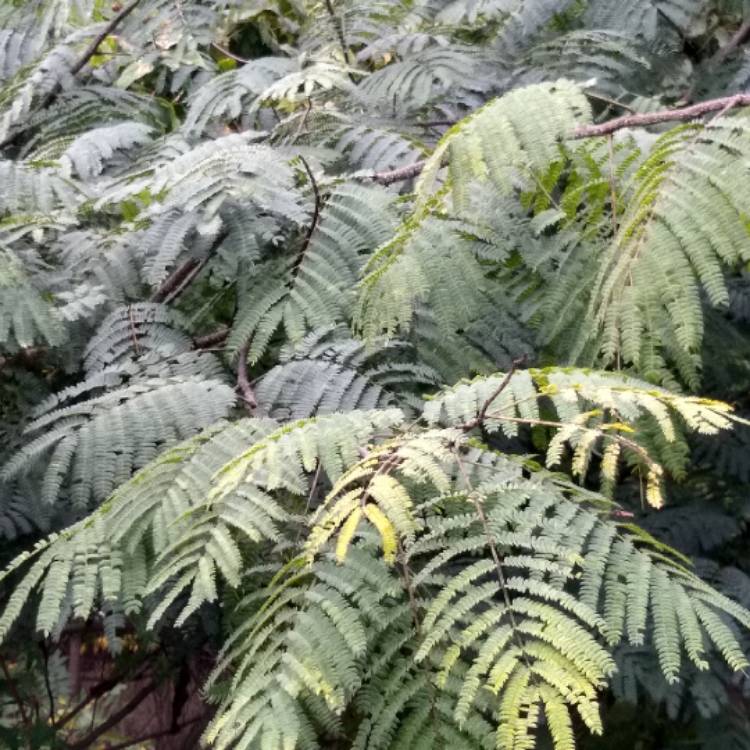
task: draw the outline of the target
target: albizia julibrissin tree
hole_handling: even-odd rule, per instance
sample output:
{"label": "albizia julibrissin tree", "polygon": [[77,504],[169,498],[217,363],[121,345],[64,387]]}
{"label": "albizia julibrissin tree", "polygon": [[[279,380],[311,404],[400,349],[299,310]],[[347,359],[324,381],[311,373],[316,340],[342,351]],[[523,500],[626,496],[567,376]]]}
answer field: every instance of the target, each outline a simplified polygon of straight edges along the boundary
{"label": "albizia julibrissin tree", "polygon": [[[750,566],[743,538],[750,467],[745,409],[750,377],[749,233],[750,71],[742,3],[729,0],[414,0],[302,2],[33,0],[0,7],[0,529],[6,540],[0,589],[1,738],[12,747],[82,748],[187,741],[188,724],[214,749],[399,748],[749,748],[745,670],[750,652]],[[171,690],[170,716],[145,735],[122,737],[124,722],[161,688]],[[99,679],[80,671],[95,638]],[[203,710],[186,720],[183,709],[199,685]],[[196,655],[209,662],[209,676],[193,674]]]}

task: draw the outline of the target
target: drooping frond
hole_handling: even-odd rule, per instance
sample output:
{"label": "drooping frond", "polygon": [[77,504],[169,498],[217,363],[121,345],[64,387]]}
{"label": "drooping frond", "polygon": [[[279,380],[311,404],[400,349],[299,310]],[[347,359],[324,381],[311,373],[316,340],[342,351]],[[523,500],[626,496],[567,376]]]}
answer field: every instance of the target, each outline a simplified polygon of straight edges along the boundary
{"label": "drooping frond", "polygon": [[[415,407],[420,401],[416,388],[436,386],[438,376],[430,369],[408,360],[408,346],[403,342],[391,342],[378,347],[377,352],[368,351],[365,344],[325,329],[309,333],[297,347],[290,347],[279,355],[279,364],[264,375],[257,384],[256,393],[260,407],[276,418],[299,419],[317,414],[384,407],[394,405]],[[398,357],[400,350],[407,356]]]}
{"label": "drooping frond", "polygon": [[122,373],[106,371],[94,378],[101,392],[77,403],[78,390],[73,388],[68,396],[61,394],[47,409],[43,409],[25,429],[26,444],[11,457],[2,469],[2,478],[7,479],[24,474],[35,467],[44,466],[41,493],[46,503],[55,502],[62,491],[76,507],[85,508],[102,500],[137,469],[147,464],[164,448],[199,431],[227,414],[235,400],[232,389],[220,381],[182,375],[171,376],[162,363],[159,367],[164,376],[146,376],[121,386]]}
{"label": "drooping frond", "polygon": [[423,201],[436,192],[437,175],[444,161],[448,164],[450,198],[453,206],[459,212],[470,208],[470,189],[479,185],[490,185],[504,194],[509,194],[519,180],[532,183],[550,164],[558,159],[560,142],[571,136],[576,126],[586,123],[590,117],[589,106],[579,87],[563,80],[552,84],[538,84],[515,90],[489,103],[448,131],[429,160],[420,177],[418,191]]}
{"label": "drooping frond", "polygon": [[152,352],[166,358],[188,351],[192,348],[192,340],[178,329],[179,318],[176,314],[164,306],[157,303],[140,303],[120,307],[113,311],[101,324],[89,342],[84,353],[86,372],[90,374],[104,370],[114,365]]}
{"label": "drooping frond", "polygon": [[748,257],[748,236],[744,221],[744,206],[738,199],[743,176],[740,166],[750,143],[744,117],[723,117],[705,126],[686,126],[671,130],[656,142],[645,160],[621,189],[619,220],[614,240],[603,250],[595,271],[585,285],[587,294],[586,325],[579,328],[571,357],[575,358],[592,340],[608,364],[619,359],[632,363],[642,372],[657,374],[670,362],[687,382],[695,384],[700,365],[699,353],[704,327],[700,295],[703,291],[712,305],[725,305],[729,300],[723,273]]}
{"label": "drooping frond", "polygon": [[64,329],[60,316],[44,295],[44,290],[37,289],[25,272],[23,266],[18,259],[8,251],[0,248],[0,345],[4,350],[9,351],[31,346],[35,343],[44,343],[54,346],[62,342],[64,334]]}
{"label": "drooping frond", "polygon": [[301,249],[282,263],[271,261],[265,271],[274,281],[263,294],[256,295],[240,310],[228,343],[230,348],[239,348],[244,342],[250,342],[249,355],[251,361],[257,360],[263,353],[277,328],[282,326],[289,341],[298,342],[311,330],[347,321],[358,273],[366,253],[378,246],[391,234],[394,224],[392,196],[383,189],[353,185],[346,185],[331,193],[311,233],[303,239]]}
{"label": "drooping frond", "polygon": [[[578,88],[563,81],[553,85],[540,84],[517,90],[493,101],[448,131],[428,160],[420,176],[417,188],[420,201],[414,214],[405,221],[393,238],[373,255],[365,270],[358,313],[358,325],[367,339],[408,327],[417,304],[428,298],[444,329],[463,328],[480,315],[482,293],[485,283],[471,244],[461,234],[465,227],[457,224],[455,241],[448,243],[440,240],[450,229],[450,221],[439,221],[433,212],[448,197],[455,211],[469,213],[473,206],[472,195],[479,186],[488,184],[506,194],[520,181],[534,183],[547,164],[558,157],[561,140],[570,135],[576,124],[587,119],[588,104]],[[444,161],[448,162],[448,175],[444,188],[438,188],[438,174]]]}
{"label": "drooping frond", "polygon": [[287,513],[274,499],[274,493],[285,492],[300,496],[308,492],[309,477],[318,467],[333,482],[357,454],[359,446],[379,430],[392,428],[404,419],[400,410],[382,410],[333,415],[290,424],[269,432],[222,466],[214,475],[210,490],[199,506],[191,511],[191,521],[183,533],[161,551],[148,587],[152,591],[167,589],[163,600],[151,615],[151,623],[160,620],[169,605],[187,588],[191,593],[177,620],[179,624],[204,603],[217,598],[215,578],[218,573],[233,586],[239,585],[241,570],[241,556],[232,537],[236,535],[249,542],[278,541],[280,537],[278,525],[287,519]]}
{"label": "drooping frond", "polygon": [[552,368],[524,370],[507,375],[483,378],[457,385],[427,402],[423,415],[429,424],[475,427],[480,423],[489,432],[501,430],[506,437],[518,436],[520,425],[551,428],[553,434],[546,447],[547,466],[560,465],[567,444],[571,449],[571,473],[582,480],[586,478],[594,451],[601,450],[600,480],[604,490],[611,489],[615,482],[621,457],[642,464],[647,473],[647,500],[659,508],[663,503],[661,484],[662,466],[679,478],[683,476],[688,458],[687,433],[694,432],[710,435],[731,427],[732,415],[726,404],[693,397],[679,396],[644,382],[622,376],[581,370]]}
{"label": "drooping frond", "polygon": [[252,115],[262,104],[261,97],[274,82],[293,71],[297,66],[292,59],[280,57],[265,57],[251,61],[235,70],[225,72],[213,78],[194,93],[183,128],[190,134],[202,134],[210,124],[223,121],[230,122],[244,115]]}

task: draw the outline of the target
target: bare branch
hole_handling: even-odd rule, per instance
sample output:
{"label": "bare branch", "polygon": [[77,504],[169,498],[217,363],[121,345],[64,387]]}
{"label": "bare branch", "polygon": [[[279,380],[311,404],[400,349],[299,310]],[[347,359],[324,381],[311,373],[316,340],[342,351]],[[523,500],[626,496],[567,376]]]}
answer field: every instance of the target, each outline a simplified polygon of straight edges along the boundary
{"label": "bare branch", "polygon": [[[571,135],[571,139],[578,139],[609,135],[624,128],[643,127],[661,123],[696,119],[706,114],[715,112],[723,114],[731,108],[750,106],[750,94],[738,94],[706,101],[685,107],[638,114],[629,114],[595,125],[586,125],[576,128]],[[374,181],[385,186],[415,177],[420,174],[428,160],[421,160],[412,164],[392,170],[374,173],[369,177]]]}
{"label": "bare branch", "polygon": [[578,139],[608,135],[625,128],[641,127],[668,122],[693,120],[711,112],[719,112],[736,107],[750,106],[750,94],[737,94],[731,96],[705,101],[686,107],[639,114],[625,115],[597,125],[587,125],[576,128],[572,135],[572,139]]}
{"label": "bare branch", "polygon": [[394,183],[412,178],[420,174],[426,164],[427,160],[421,160],[412,164],[389,171],[378,172],[370,176],[372,180],[386,186]]}
{"label": "bare branch", "polygon": [[238,350],[237,380],[237,390],[248,412],[252,415],[257,407],[257,400],[255,392],[250,383],[247,370],[247,360],[250,343],[250,339]]}
{"label": "bare branch", "polygon": [[139,4],[141,0],[133,0],[130,4],[126,6],[115,16],[111,20],[107,25],[94,39],[81,57],[71,69],[71,74],[74,76],[83,69],[83,68],[96,53],[100,45],[115,29],[126,17],[132,13]]}
{"label": "bare branch", "polygon": [[21,719],[26,728],[30,726],[30,720],[26,712],[25,707],[9,669],[6,661],[4,657],[0,656],[0,664],[9,690],[18,708]]}
{"label": "bare branch", "polygon": [[202,336],[196,337],[193,340],[194,349],[210,349],[223,343],[228,337],[230,330],[228,326],[225,325],[220,327],[216,330]]}
{"label": "bare branch", "polygon": [[149,695],[155,691],[158,686],[156,682],[150,682],[139,691],[119,710],[113,714],[79,740],[68,745],[69,750],[85,750],[90,749],[96,739],[113,727],[135,710]]}
{"label": "bare branch", "polygon": [[[325,0],[325,6],[335,30],[338,38],[340,48],[343,56],[344,65],[349,65],[349,52],[344,33],[343,24],[340,17],[335,12],[333,7],[332,0]],[[352,83],[356,83],[354,76],[351,72],[348,72],[348,76]]]}
{"label": "bare branch", "polygon": [[322,198],[318,186],[311,169],[304,157],[300,155],[299,158],[306,171],[312,187],[314,195],[314,204],[313,217],[309,227],[302,247],[298,255],[292,270],[292,279],[296,278],[305,255],[308,249],[314,232],[317,226],[319,220],[322,203]]}
{"label": "bare branch", "polygon": [[240,57],[233,53],[231,51],[215,42],[212,41],[211,44],[214,48],[222,54],[242,64],[246,64],[252,61],[245,58]]}
{"label": "bare branch", "polygon": [[164,303],[177,289],[182,288],[185,280],[194,278],[196,268],[200,266],[200,261],[194,258],[190,258],[175,269],[162,283],[151,296],[151,302],[160,303]]}
{"label": "bare branch", "polygon": [[730,39],[728,43],[719,49],[711,59],[711,63],[716,66],[721,65],[727,57],[728,57],[741,45],[745,42],[750,34],[750,21],[745,21]]}
{"label": "bare branch", "polygon": [[478,426],[482,427],[486,418],[489,408],[496,399],[505,389],[509,384],[517,368],[523,365],[527,359],[527,354],[513,360],[509,370],[499,385],[484,403],[481,408],[476,418],[473,419],[463,425],[463,430],[468,431]]}

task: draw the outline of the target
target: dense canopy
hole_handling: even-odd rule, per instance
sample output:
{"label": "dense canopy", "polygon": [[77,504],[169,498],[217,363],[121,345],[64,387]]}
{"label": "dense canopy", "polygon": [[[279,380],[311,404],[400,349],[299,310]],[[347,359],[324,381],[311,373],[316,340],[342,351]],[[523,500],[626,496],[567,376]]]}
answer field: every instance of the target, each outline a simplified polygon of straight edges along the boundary
{"label": "dense canopy", "polygon": [[750,6],[740,0],[5,0],[0,6],[0,644],[0,747],[43,749],[127,748],[446,750],[746,750],[750,749],[750,556],[747,551],[750,414],[750,84]]}

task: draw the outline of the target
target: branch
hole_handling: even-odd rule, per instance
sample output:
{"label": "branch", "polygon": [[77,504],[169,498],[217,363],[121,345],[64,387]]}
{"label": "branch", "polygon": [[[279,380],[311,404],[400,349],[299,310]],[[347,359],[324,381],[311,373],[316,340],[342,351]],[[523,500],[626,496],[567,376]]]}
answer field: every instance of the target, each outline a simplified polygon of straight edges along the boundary
{"label": "branch", "polygon": [[489,408],[496,399],[505,389],[509,384],[517,368],[525,363],[528,356],[524,354],[523,356],[513,360],[509,370],[499,385],[482,406],[476,418],[471,420],[462,426],[464,431],[468,431],[478,426],[482,427],[486,418]]}
{"label": "branch", "polygon": [[223,344],[229,335],[230,329],[228,326],[224,325],[213,331],[204,335],[193,338],[193,345],[195,349],[210,349],[218,345]]}
{"label": "branch", "polygon": [[96,53],[100,45],[115,29],[123,20],[135,10],[141,0],[133,0],[130,4],[124,7],[93,40],[82,56],[71,69],[71,75],[76,76]]}
{"label": "branch", "polygon": [[138,707],[150,694],[156,690],[157,686],[157,682],[150,682],[137,693],[118,711],[113,714],[106,720],[89,732],[80,740],[68,745],[69,750],[87,750],[92,747],[95,740],[100,736],[116,725]]}
{"label": "branch", "polygon": [[[349,64],[349,51],[344,34],[342,21],[336,14],[333,8],[332,0],[325,0],[325,6],[330,17],[338,38],[339,44],[343,57],[344,64],[348,66]],[[352,83],[356,83],[356,82],[352,73],[348,71],[348,76]]]}
{"label": "branch", "polygon": [[370,176],[372,180],[382,185],[387,186],[394,183],[412,178],[420,174],[426,164],[427,160],[425,159],[403,167],[388,171],[378,172]]}
{"label": "branch", "polygon": [[[106,678],[89,688],[87,696],[69,711],[54,722],[53,726],[58,729],[62,728],[84,709],[93,701],[99,698],[112,690],[125,680],[127,674],[120,674],[113,677]],[[138,670],[132,677],[137,679],[142,670]]]}
{"label": "branch", "polygon": [[14,680],[11,675],[5,658],[0,656],[0,664],[8,686],[8,688],[19,710],[19,713],[23,723],[26,727],[30,727],[31,723],[29,718],[26,712],[24,704],[18,691]]}
{"label": "branch", "polygon": [[750,33],[750,21],[745,21],[739,28],[724,47],[721,47],[711,59],[711,63],[716,66],[722,64],[726,58],[730,56],[739,46],[745,42]]}
{"label": "branch", "polygon": [[161,730],[116,744],[108,746],[108,750],[124,750],[138,744],[163,737],[175,735],[183,729],[198,722],[202,721],[208,718],[208,714],[202,714],[185,721],[173,728]]}
{"label": "branch", "polygon": [[237,385],[236,387],[242,400],[245,404],[247,411],[252,415],[257,406],[257,400],[255,392],[250,383],[247,371],[247,358],[250,345],[250,339],[238,350]]}
{"label": "branch", "polygon": [[[131,14],[139,4],[141,0],[133,0],[130,4],[123,8],[92,41],[83,54],[70,69],[71,76],[76,76],[96,53],[101,44],[127,16]],[[59,83],[48,94],[42,102],[40,108],[44,109],[54,102],[61,90]],[[19,131],[10,135],[0,143],[0,149],[6,148],[22,133],[28,129],[28,125]],[[27,122],[32,118],[28,117]]]}
{"label": "branch", "polygon": [[[732,108],[750,106],[750,94],[737,94],[706,101],[686,107],[639,114],[630,114],[613,119],[597,125],[586,125],[576,128],[571,135],[571,139],[578,139],[609,135],[624,128],[641,127],[667,122],[692,120],[714,111],[722,114]],[[420,174],[428,160],[421,160],[412,164],[392,170],[374,173],[368,178],[378,183],[387,186],[394,183],[412,178]]]}
{"label": "branch", "polygon": [[624,128],[641,127],[668,122],[693,120],[711,112],[720,112],[736,107],[750,106],[750,94],[738,94],[706,101],[686,107],[639,114],[627,115],[619,117],[597,125],[587,125],[576,128],[572,135],[573,139],[601,136],[606,136]]}
{"label": "branch", "polygon": [[151,296],[151,302],[158,303],[165,303],[169,297],[173,298],[176,290],[184,288],[184,281],[193,279],[196,271],[200,266],[200,261],[194,258],[190,258],[181,265],[176,268],[162,283]]}
{"label": "branch", "polygon": [[240,57],[233,53],[231,51],[215,42],[212,41],[211,44],[214,48],[222,54],[231,59],[242,64],[246,64],[252,62],[251,60],[244,58]]}
{"label": "branch", "polygon": [[47,646],[46,640],[42,640],[39,645],[43,655],[43,674],[45,686],[49,703],[49,722],[51,726],[54,722],[55,713],[56,713],[54,696],[50,680],[49,669],[49,650]]}
{"label": "branch", "polygon": [[189,258],[174,270],[153,293],[150,299],[151,302],[168,304],[174,301],[191,284],[211,258],[228,234],[226,227],[217,236],[205,256],[200,259]]}
{"label": "branch", "polygon": [[319,220],[322,201],[321,195],[316,181],[309,165],[303,156],[300,155],[299,158],[306,171],[314,193],[314,206],[313,217],[309,227],[302,247],[292,270],[292,280],[296,277],[308,248]]}

